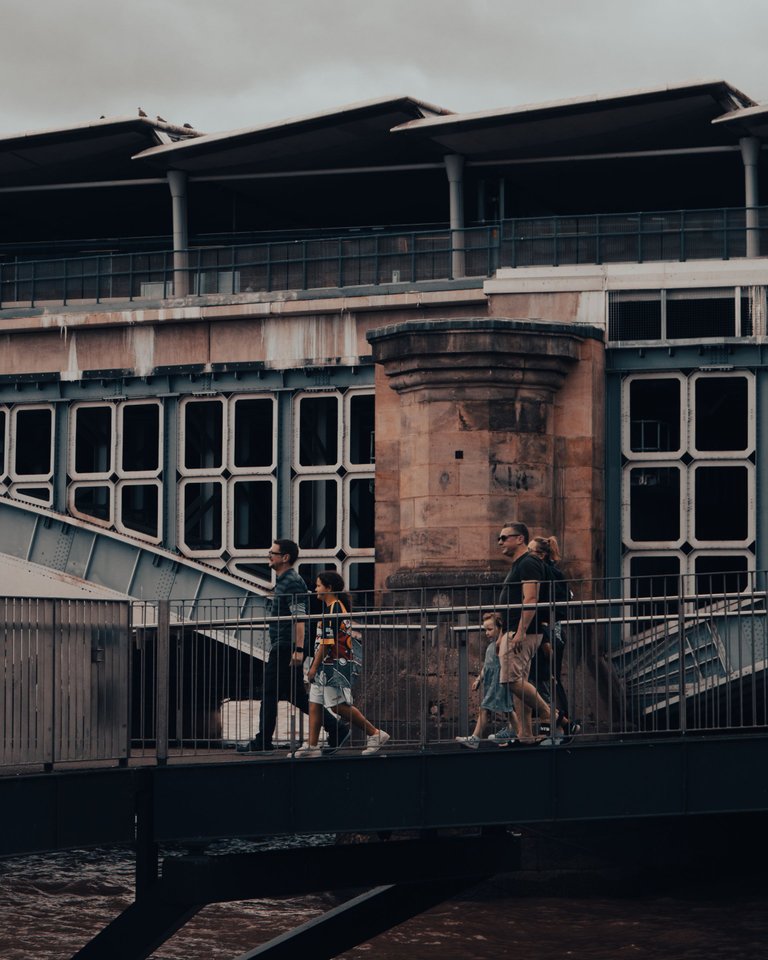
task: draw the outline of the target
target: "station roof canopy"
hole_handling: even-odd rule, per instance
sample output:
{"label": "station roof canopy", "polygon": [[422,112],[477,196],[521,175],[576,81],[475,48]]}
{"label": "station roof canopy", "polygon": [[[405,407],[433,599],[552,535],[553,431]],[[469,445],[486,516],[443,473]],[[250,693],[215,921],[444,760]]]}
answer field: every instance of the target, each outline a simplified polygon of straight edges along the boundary
{"label": "station roof canopy", "polygon": [[437,164],[449,153],[461,154],[470,162],[520,161],[578,156],[733,147],[738,141],[738,130],[712,122],[725,114],[739,114],[755,107],[754,101],[724,81],[711,79],[602,96],[593,96],[460,115],[409,97],[387,98],[349,105],[332,112],[319,113],[260,126],[153,147],[139,153],[136,158],[165,168],[185,170],[195,179],[262,172],[321,171]]}
{"label": "station roof canopy", "polygon": [[445,117],[424,118],[400,125],[392,132],[408,137],[427,138],[447,152],[485,160],[520,159],[692,148],[734,144],[734,133],[711,123],[724,113],[753,108],[755,102],[723,80],[679,84],[602,96],[595,96]]}
{"label": "station roof canopy", "polygon": [[177,126],[159,118],[154,119],[144,116],[129,117],[104,117],[97,120],[67,127],[17,133],[0,137],[0,176],[3,188],[52,183],[71,183],[92,181],[129,180],[143,174],[130,159],[136,152],[159,144],[176,142],[182,138],[201,136],[194,128]]}
{"label": "station roof canopy", "polygon": [[391,129],[412,120],[449,114],[445,109],[405,96],[354,103],[330,112],[317,113],[259,126],[203,136],[193,141],[149,148],[135,158],[164,167],[199,173],[275,170],[288,171],[307,169],[347,168],[363,163],[393,165],[424,159],[425,151],[428,159],[441,163],[442,151],[429,145],[426,151],[391,136]]}
{"label": "station roof canopy", "polygon": [[497,164],[649,153],[734,148],[744,134],[768,135],[768,110],[722,80],[709,80],[596,96],[462,114],[406,96],[385,97],[263,125],[214,134],[202,134],[186,124],[181,126],[143,116],[105,118],[69,127],[0,136],[0,192],[120,183],[160,183],[168,169],[185,170],[193,180],[225,180],[229,178],[439,167],[447,153],[461,154],[470,163]]}

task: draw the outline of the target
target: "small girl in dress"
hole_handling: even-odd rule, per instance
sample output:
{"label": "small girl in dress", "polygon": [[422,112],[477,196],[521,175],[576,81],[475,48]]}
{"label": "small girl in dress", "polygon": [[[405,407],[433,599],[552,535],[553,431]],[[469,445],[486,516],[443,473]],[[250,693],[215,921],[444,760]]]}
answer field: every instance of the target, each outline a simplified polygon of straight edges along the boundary
{"label": "small girl in dress", "polygon": [[489,737],[497,746],[504,746],[513,741],[519,736],[518,719],[513,709],[512,695],[507,685],[500,684],[500,665],[496,647],[497,641],[502,631],[501,617],[496,613],[490,612],[482,614],[482,627],[488,641],[482,673],[473,682],[472,689],[477,690],[482,684],[483,696],[475,728],[471,735],[456,737],[456,741],[463,746],[477,750],[494,713],[501,713],[507,721],[506,726],[496,734]]}

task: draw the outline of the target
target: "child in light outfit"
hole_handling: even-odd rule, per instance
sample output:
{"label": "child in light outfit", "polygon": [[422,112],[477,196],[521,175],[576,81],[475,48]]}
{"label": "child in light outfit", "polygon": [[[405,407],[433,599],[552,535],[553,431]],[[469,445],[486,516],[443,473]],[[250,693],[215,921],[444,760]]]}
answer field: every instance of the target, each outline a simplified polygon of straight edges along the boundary
{"label": "child in light outfit", "polygon": [[456,741],[463,746],[474,749],[478,748],[494,713],[501,713],[508,723],[502,730],[488,738],[499,746],[505,746],[519,737],[518,719],[513,710],[512,695],[507,685],[500,684],[500,664],[497,651],[497,642],[502,630],[501,619],[497,613],[488,612],[482,615],[482,625],[488,644],[486,651],[482,673],[472,684],[472,689],[477,690],[482,684],[483,696],[475,728],[471,735],[456,737]]}
{"label": "child in light outfit", "polygon": [[324,707],[330,709],[367,734],[367,744],[362,753],[366,755],[377,753],[389,740],[390,735],[369,722],[353,704],[351,681],[348,667],[353,654],[348,613],[351,606],[348,595],[344,593],[344,581],[334,569],[317,574],[315,591],[326,607],[326,612],[318,622],[314,656],[308,675],[310,683],[309,698],[309,741],[295,752],[296,759],[321,756],[321,750],[318,743]]}

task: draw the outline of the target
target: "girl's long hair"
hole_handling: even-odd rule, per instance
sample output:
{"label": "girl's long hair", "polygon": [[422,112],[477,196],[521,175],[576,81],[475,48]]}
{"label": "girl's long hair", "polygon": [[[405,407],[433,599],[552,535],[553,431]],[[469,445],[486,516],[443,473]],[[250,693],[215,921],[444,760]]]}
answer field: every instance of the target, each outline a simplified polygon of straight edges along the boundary
{"label": "girl's long hair", "polygon": [[340,600],[348,612],[351,610],[351,600],[349,594],[345,592],[345,587],[344,580],[336,570],[324,570],[317,574],[317,579]]}

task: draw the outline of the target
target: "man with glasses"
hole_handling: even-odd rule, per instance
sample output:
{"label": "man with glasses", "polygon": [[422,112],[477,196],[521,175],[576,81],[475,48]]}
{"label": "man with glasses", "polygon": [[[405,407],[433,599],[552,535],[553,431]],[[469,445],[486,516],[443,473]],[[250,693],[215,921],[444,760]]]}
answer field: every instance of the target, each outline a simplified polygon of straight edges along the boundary
{"label": "man with glasses", "polygon": [[[503,632],[498,643],[502,683],[507,683],[519,705],[517,711],[521,721],[521,739],[532,740],[532,714],[534,710],[542,722],[551,723],[550,709],[528,678],[531,663],[542,638],[537,630],[536,611],[540,582],[547,578],[541,561],[528,551],[529,532],[525,523],[511,521],[504,524],[498,539],[503,555],[512,565],[505,579],[498,606],[503,622]],[[501,747],[516,739],[511,732],[502,731],[489,739]],[[527,605],[527,609],[520,609],[520,605]]]}
{"label": "man with glasses", "polygon": [[[298,545],[290,539],[277,539],[268,552],[269,567],[276,573],[276,584],[268,607],[269,617],[282,619],[269,622],[270,651],[263,675],[263,687],[259,718],[259,731],[250,743],[237,747],[238,752],[270,752],[274,750],[273,740],[277,719],[278,701],[287,699],[306,715],[309,711],[309,702],[303,679],[303,663],[305,655],[305,617],[307,613],[307,586],[294,569],[299,550]],[[327,709],[323,712],[322,724],[328,735],[328,745],[331,751],[340,748],[350,737],[349,727]]]}

